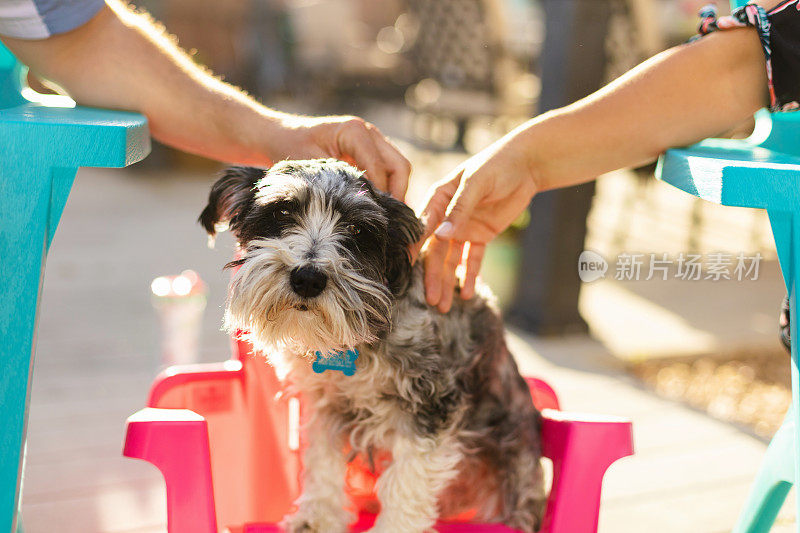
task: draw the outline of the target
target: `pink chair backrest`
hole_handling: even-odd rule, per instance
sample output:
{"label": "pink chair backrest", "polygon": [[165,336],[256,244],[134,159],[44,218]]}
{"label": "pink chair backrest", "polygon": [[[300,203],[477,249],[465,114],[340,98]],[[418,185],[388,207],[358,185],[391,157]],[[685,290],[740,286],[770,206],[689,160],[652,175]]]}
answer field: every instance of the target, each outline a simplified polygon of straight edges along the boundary
{"label": "pink chair backrest", "polygon": [[[253,356],[249,343],[236,341],[233,347],[234,358],[223,363],[172,367],[157,378],[151,389],[147,407],[189,409],[207,419],[211,457],[211,466],[217,519],[220,531],[232,525],[253,522],[276,522],[291,510],[292,503],[299,493],[300,451],[292,443],[297,437],[290,432],[289,400],[282,395],[282,389],[273,369],[263,357]],[[373,489],[375,477],[363,464],[356,463],[348,470],[348,480],[352,490],[351,496],[359,509],[375,508]],[[534,402],[538,408],[558,409],[556,393],[543,381],[526,377]]]}
{"label": "pink chair backrest", "polygon": [[[152,387],[148,406],[167,409],[146,409],[129,419],[125,455],[147,460],[160,468],[166,479],[170,533],[251,533],[272,531],[270,524],[277,522],[290,511],[299,492],[300,456],[297,423],[291,424],[290,402],[284,397],[275,373],[263,358],[252,356],[246,343],[238,342],[235,347],[235,358],[224,363],[173,367],[161,374]],[[610,417],[568,415],[556,410],[559,406],[555,392],[542,380],[527,378],[533,401],[543,412],[543,455],[553,460],[554,480],[541,533],[595,533],[597,528],[602,480],[606,470],[615,460],[633,453],[630,422]],[[372,488],[376,477],[357,463],[349,468],[349,480],[360,489],[351,493],[358,509],[370,511],[375,505]],[[441,527],[453,532],[483,532],[485,526],[452,523]],[[179,415],[177,409],[190,409],[200,417],[190,421]]]}

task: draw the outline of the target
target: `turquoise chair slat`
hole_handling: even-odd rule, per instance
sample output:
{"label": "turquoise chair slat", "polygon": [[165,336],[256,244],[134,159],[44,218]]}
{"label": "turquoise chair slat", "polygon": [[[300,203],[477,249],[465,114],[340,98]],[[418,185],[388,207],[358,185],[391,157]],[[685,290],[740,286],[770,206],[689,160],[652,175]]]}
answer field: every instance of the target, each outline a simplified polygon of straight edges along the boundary
{"label": "turquoise chair slat", "polygon": [[753,133],[747,142],[775,151],[800,157],[800,112],[776,113],[770,113],[765,110],[761,110],[756,115],[756,126]]}
{"label": "turquoise chair slat", "polygon": [[789,214],[800,210],[800,113],[770,113],[763,109],[756,114],[756,124],[753,134],[746,139],[708,139],[689,147],[668,150],[659,160],[656,171],[657,178],[697,197],[723,205],[767,209],[770,219],[780,262],[786,284],[790,286],[792,253],[791,228],[793,219]]}
{"label": "turquoise chair slat", "polygon": [[800,113],[770,113],[763,109],[755,115],[756,124],[752,135],[745,139],[707,139],[689,147],[668,150],[660,159],[656,171],[657,178],[703,199],[724,205],[795,210],[799,193],[797,171],[800,164]]}
{"label": "turquoise chair slat", "polygon": [[[123,167],[143,159],[150,151],[150,139],[146,122],[140,114],[80,107],[72,108],[53,108],[31,103],[12,108],[0,109],[0,144],[6,157],[20,160],[23,166],[29,168],[32,164],[57,169],[53,174],[47,246],[49,248],[69,192],[75,172],[78,167]],[[2,213],[4,221],[14,221],[16,209],[9,213]],[[13,184],[0,185],[0,190]]]}
{"label": "turquoise chair slat", "polygon": [[[721,205],[749,207],[767,209],[780,264],[790,301],[791,339],[800,339],[797,312],[797,281],[800,276],[800,112],[771,114],[761,110],[756,116],[756,128],[749,138],[740,140],[722,139],[708,139],[690,147],[668,150],[659,160],[656,175],[659,179],[695,196]],[[791,484],[800,477],[800,450],[796,433],[800,425],[800,373],[798,367],[798,342],[793,342],[790,368],[793,392],[792,407],[781,430],[775,436],[735,530],[739,533],[766,533],[770,529]],[[800,491],[795,506],[800,510]],[[796,529],[800,533],[800,521]]]}
{"label": "turquoise chair slat", "polygon": [[690,194],[721,205],[792,210],[800,203],[800,157],[773,151],[741,141],[721,139],[710,139],[687,148],[670,150],[660,159],[657,169],[657,176],[662,180]]}
{"label": "turquoise chair slat", "polygon": [[792,291],[791,278],[787,273],[794,271],[792,247],[793,230],[796,218],[793,213],[785,211],[771,210],[767,211],[782,272],[785,274],[783,276],[789,295]]}
{"label": "turquoise chair slat", "polygon": [[33,361],[38,304],[46,257],[78,167],[123,167],[142,159],[150,152],[150,138],[146,119],[140,114],[81,107],[60,107],[31,102],[24,98],[26,87],[23,81],[27,70],[0,44],[0,184],[0,279],[2,283],[0,294],[0,450],[0,531],[21,530],[18,514],[25,434]]}
{"label": "turquoise chair slat", "polygon": [[[145,119],[139,114],[120,111],[110,111],[86,107],[64,108],[45,107],[39,104],[29,103],[6,109],[0,109],[0,121],[3,125],[3,137],[0,141],[18,152],[33,153],[44,162],[55,166],[74,167],[84,166],[99,167],[123,167],[140,160],[150,151],[149,133]],[[51,141],[43,145],[42,140],[47,139]]]}
{"label": "turquoise chair slat", "polygon": [[768,448],[762,465],[751,490],[750,495],[732,533],[758,533],[770,530],[794,482],[794,468],[793,451],[795,439],[795,428],[791,411],[787,413],[783,423],[774,436]]}
{"label": "turquoise chair slat", "polygon": [[27,70],[25,67],[18,63],[12,54],[0,44],[0,109],[24,104],[27,101],[21,96],[22,84],[22,80]]}

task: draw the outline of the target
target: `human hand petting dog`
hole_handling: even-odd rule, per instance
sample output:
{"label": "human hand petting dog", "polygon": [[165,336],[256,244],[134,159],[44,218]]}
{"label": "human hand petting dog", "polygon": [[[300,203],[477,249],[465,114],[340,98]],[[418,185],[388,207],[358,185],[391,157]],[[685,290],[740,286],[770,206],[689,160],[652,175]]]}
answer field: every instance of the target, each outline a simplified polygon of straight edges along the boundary
{"label": "human hand petting dog", "polygon": [[[569,106],[537,116],[468,160],[435,186],[422,214],[426,227],[425,283],[428,302],[445,312],[452,303],[457,267],[464,262],[466,268],[461,293],[462,298],[471,298],[486,244],[508,226],[538,192],[587,182],[606,172],[647,163],[672,146],[686,146],[740,124],[766,103],[764,58],[757,32],[745,28],[710,34],[697,41],[662,52],[595,93]],[[757,0],[765,6],[774,5],[774,0]]]}
{"label": "human hand petting dog", "polygon": [[108,0],[90,20],[74,29],[42,39],[31,35],[26,38],[2,35],[2,42],[38,76],[55,82],[80,104],[141,112],[147,117],[151,133],[159,141],[179,149],[217,160],[257,166],[269,166],[285,159],[337,158],[357,166],[377,187],[403,200],[411,168],[409,163],[375,126],[359,118],[350,116],[309,117],[288,114],[266,107],[236,87],[224,82],[196,63],[147,15],[134,10],[120,0]]}
{"label": "human hand petting dog", "polygon": [[463,263],[465,267],[460,294],[461,298],[468,299],[474,295],[475,284],[487,243],[508,227],[527,206],[538,189],[526,153],[513,133],[467,160],[432,188],[421,216],[426,228],[417,250],[424,249],[426,300],[445,314],[451,307],[457,278],[456,270]]}
{"label": "human hand petting dog", "polygon": [[412,165],[387,138],[372,124],[358,117],[352,116],[336,116],[314,117],[291,115],[283,115],[277,121],[278,131],[266,138],[267,148],[271,160],[333,158],[342,160],[366,172],[366,176],[375,186],[400,200],[404,200]]}

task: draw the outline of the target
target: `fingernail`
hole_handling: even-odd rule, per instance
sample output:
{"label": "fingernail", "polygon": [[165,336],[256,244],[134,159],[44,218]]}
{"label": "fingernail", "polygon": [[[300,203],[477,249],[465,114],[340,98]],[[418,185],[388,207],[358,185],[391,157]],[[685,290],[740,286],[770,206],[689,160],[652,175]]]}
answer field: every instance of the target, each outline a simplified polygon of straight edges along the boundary
{"label": "fingernail", "polygon": [[452,237],[453,231],[453,225],[450,221],[445,221],[438,226],[434,233],[437,237],[444,238],[448,238]]}

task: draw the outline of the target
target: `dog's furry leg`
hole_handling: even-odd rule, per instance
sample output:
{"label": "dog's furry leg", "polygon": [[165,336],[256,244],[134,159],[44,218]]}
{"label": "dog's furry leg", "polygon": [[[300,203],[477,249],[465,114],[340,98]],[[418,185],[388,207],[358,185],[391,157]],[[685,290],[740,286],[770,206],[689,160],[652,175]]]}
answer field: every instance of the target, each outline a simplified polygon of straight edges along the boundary
{"label": "dog's furry leg", "polygon": [[438,514],[437,501],[438,496],[457,475],[457,467],[464,455],[454,438],[416,438],[404,436],[398,436],[392,448],[392,463],[380,477],[377,483],[377,493],[382,509],[370,533],[421,533],[429,530],[434,524]]}
{"label": "dog's furry leg", "polygon": [[308,445],[304,454],[303,485],[301,495],[296,502],[298,508],[296,512],[284,520],[284,527],[288,533],[338,533],[346,531],[353,518],[346,508],[348,501],[345,489],[346,464],[341,435],[335,428],[335,424],[330,424],[321,414],[314,417],[307,431]]}
{"label": "dog's furry leg", "polygon": [[527,533],[533,533],[541,527],[541,523],[544,513],[546,501],[542,466],[539,457],[528,447],[520,447],[508,460],[508,467],[503,474],[502,489],[505,512],[501,522],[511,527]]}

